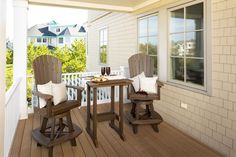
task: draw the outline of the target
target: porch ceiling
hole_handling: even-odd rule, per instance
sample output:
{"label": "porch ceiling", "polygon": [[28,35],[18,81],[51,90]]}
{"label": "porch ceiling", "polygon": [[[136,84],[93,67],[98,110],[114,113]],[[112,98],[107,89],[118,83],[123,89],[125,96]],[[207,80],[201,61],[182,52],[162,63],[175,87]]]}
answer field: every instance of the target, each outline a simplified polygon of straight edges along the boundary
{"label": "porch ceiling", "polygon": [[128,12],[132,12],[143,8],[151,5],[157,2],[162,1],[160,0],[28,0],[30,4],[49,5],[54,6],[69,7],[82,8],[89,9],[104,10],[115,11]]}

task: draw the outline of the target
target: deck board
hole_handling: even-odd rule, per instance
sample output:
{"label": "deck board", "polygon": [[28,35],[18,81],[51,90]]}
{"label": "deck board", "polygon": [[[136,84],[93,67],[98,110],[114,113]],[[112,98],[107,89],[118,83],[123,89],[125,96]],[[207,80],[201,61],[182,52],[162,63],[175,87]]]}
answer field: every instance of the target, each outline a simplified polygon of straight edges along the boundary
{"label": "deck board", "polygon": [[[155,133],[149,125],[139,126],[137,134],[133,134],[132,128],[125,118],[124,129],[125,141],[122,141],[114,130],[110,128],[108,122],[102,122],[98,123],[98,148],[95,148],[90,137],[85,130],[86,126],[86,107],[82,107],[81,109],[74,109],[72,112],[72,121],[81,127],[83,131],[81,135],[76,138],[77,146],[72,148],[69,141],[54,147],[54,151],[53,155],[56,157],[156,157],[154,156],[163,157],[212,157],[221,157],[221,155],[204,145],[200,143],[164,122],[159,127],[161,132]],[[19,121],[18,127],[15,136],[9,157],[48,157],[48,150],[43,147],[37,147],[37,143],[33,140],[31,135],[32,129],[39,127],[41,122],[40,117],[36,114],[30,115],[28,119]],[[98,105],[98,112],[109,111],[110,107],[106,104],[102,105]],[[125,105],[125,110],[129,110],[130,105]],[[117,111],[117,104],[116,109]]]}

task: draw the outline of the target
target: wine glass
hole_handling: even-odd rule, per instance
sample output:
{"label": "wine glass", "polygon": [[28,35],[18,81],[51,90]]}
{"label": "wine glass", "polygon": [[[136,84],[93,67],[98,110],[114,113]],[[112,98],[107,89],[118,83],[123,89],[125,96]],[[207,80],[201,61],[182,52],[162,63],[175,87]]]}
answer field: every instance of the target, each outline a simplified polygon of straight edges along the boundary
{"label": "wine glass", "polygon": [[109,77],[111,70],[110,72],[110,67],[106,67],[106,73]]}
{"label": "wine glass", "polygon": [[101,75],[104,76],[105,74],[105,67],[101,67]]}

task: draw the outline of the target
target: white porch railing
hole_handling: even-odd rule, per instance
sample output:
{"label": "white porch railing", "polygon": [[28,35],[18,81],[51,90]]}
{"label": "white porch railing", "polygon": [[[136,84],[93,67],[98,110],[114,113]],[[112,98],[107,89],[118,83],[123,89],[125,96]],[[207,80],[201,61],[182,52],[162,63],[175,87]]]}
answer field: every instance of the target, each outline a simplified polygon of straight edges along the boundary
{"label": "white porch railing", "polygon": [[20,84],[21,80],[20,78],[16,80],[6,94],[5,111],[5,126],[4,145],[4,157],[7,157],[9,153],[12,143],[14,136],[18,123],[20,116],[20,107],[18,103],[19,102],[20,94]]}
{"label": "white porch railing", "polygon": [[[67,84],[69,85],[73,85],[78,86],[76,85],[87,87],[83,85],[83,79],[84,79],[89,76],[99,75],[101,73],[99,72],[83,72],[81,73],[71,73],[63,74],[62,77],[63,81]],[[101,103],[105,103],[109,102],[110,98],[110,88],[108,87],[104,88],[99,88],[97,92],[97,100],[98,104]],[[72,100],[77,99],[77,91],[72,89],[68,89],[67,94],[68,92],[68,99]],[[82,94],[82,106],[86,105],[87,99],[86,95],[87,95],[86,90],[84,90]],[[112,74],[121,75],[121,71],[119,70],[115,70],[117,71],[112,71]],[[118,93],[116,88],[115,91],[115,100],[118,100]],[[93,99],[92,94],[91,96],[91,102]]]}
{"label": "white porch railing", "polygon": [[[83,85],[83,79],[84,79],[89,76],[99,75],[101,73],[99,72],[79,72],[77,73],[66,73],[62,74],[62,80],[68,85],[81,86],[86,88],[87,87]],[[104,87],[106,88],[99,88],[97,91],[97,102],[98,104],[110,102],[110,95],[111,89],[108,87]],[[77,99],[77,91],[73,89],[69,88],[67,92],[68,98],[69,100],[73,100]],[[85,106],[87,101],[86,99],[88,98],[86,96],[87,94],[85,89],[82,94],[82,106]],[[124,75],[124,72],[121,70],[114,70],[110,73],[112,74],[119,75]],[[115,101],[117,101],[119,97],[118,93],[118,89],[116,86],[115,91]],[[37,104],[37,97],[33,97],[32,104],[35,105]],[[93,99],[92,94],[91,96],[91,100],[90,101],[94,100]],[[126,90],[124,90],[124,95],[126,95]],[[35,89],[34,85],[33,84],[33,89]],[[28,78],[32,77],[33,76],[29,76]],[[127,102],[126,99],[125,102]]]}

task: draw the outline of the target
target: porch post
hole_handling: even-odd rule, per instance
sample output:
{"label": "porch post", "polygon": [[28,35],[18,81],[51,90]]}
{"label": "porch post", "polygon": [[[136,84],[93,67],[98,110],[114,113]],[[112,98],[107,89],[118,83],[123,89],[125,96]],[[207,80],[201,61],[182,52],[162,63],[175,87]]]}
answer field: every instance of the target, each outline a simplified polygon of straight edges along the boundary
{"label": "porch post", "polygon": [[6,0],[0,0],[0,39],[0,86],[1,84],[0,93],[0,156],[4,156],[4,139],[5,121],[5,76],[6,58]]}
{"label": "porch post", "polygon": [[28,109],[26,97],[26,90],[27,66],[27,17],[28,1],[26,0],[13,0],[14,10],[14,38],[13,43],[14,47],[13,62],[13,76],[14,82],[17,78],[21,78],[20,89],[20,100],[18,105],[20,105],[20,118],[23,119],[28,118]]}

